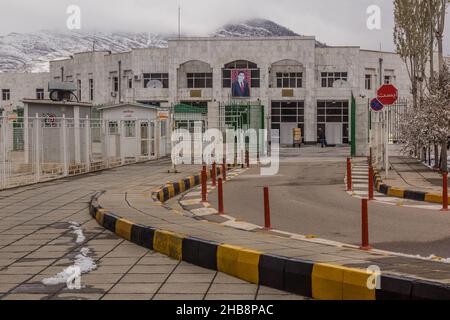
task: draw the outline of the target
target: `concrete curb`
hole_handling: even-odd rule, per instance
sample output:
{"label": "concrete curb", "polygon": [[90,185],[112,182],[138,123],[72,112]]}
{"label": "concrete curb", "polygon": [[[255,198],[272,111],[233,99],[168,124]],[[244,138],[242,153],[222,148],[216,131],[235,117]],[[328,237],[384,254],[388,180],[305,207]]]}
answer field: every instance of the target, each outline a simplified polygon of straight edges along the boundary
{"label": "concrete curb", "polygon": [[391,197],[395,197],[400,198],[412,200],[439,204],[443,204],[443,199],[442,194],[437,194],[418,191],[408,190],[403,188],[393,187],[388,185],[383,182],[379,173],[375,172],[374,177],[375,189],[379,192]]}
{"label": "concrete curb", "polygon": [[[201,184],[201,174],[190,176],[177,182],[169,182],[164,186],[157,190],[152,193],[152,200],[157,201],[164,203],[176,196],[180,194]],[[218,165],[216,169],[216,175],[217,177],[222,174],[222,166]],[[210,170],[207,170],[207,180],[211,178],[213,172],[211,168]],[[235,165],[228,165],[227,171],[237,166]]]}
{"label": "concrete curb", "polygon": [[[119,236],[140,246],[201,267],[222,272],[249,282],[262,285],[315,299],[334,300],[398,300],[421,299],[439,299],[450,300],[450,287],[437,283],[397,276],[383,274],[378,277],[381,289],[369,289],[368,284],[372,283],[372,279],[377,279],[377,275],[365,270],[344,267],[337,265],[318,263],[311,261],[268,254],[258,251],[232,245],[202,239],[134,223],[102,208],[98,203],[98,199],[104,192],[93,195],[89,208],[91,216],[102,226]],[[169,195],[176,194],[170,191]],[[163,190],[164,199],[167,201]],[[161,194],[162,189],[157,194]]]}

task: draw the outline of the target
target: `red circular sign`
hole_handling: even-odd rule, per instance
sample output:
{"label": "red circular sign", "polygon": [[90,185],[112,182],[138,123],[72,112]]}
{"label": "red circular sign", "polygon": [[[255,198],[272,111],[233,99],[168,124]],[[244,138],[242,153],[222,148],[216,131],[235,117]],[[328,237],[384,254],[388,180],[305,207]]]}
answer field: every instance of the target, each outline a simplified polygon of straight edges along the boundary
{"label": "red circular sign", "polygon": [[397,101],[398,97],[398,91],[396,87],[392,85],[383,85],[378,89],[377,93],[377,97],[380,102],[384,105],[391,105],[395,103]]}

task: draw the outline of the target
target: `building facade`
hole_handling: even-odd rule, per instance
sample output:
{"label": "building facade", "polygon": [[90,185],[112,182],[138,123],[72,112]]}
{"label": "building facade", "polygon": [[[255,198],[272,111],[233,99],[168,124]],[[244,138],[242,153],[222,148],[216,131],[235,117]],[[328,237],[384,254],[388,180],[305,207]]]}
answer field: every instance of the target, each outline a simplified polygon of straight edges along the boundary
{"label": "building facade", "polygon": [[348,144],[350,139],[350,107],[352,93],[359,101],[358,106],[367,107],[367,99],[375,97],[377,88],[384,83],[394,84],[399,90],[399,96],[406,98],[410,95],[410,81],[404,64],[398,54],[363,50],[358,47],[317,47],[315,37],[279,37],[275,38],[179,38],[169,40],[167,48],[136,49],[129,52],[112,54],[106,51],[79,53],[68,59],[51,62],[49,74],[0,74],[0,90],[10,90],[10,103],[4,109],[8,110],[20,105],[20,99],[38,97],[37,89],[45,88],[44,97],[48,95],[45,84],[49,81],[66,81],[76,83],[79,100],[99,107],[134,102],[162,107],[192,106],[199,109],[199,118],[205,119],[209,127],[222,126],[223,118],[232,118],[241,123],[245,122],[250,126],[252,120],[261,128],[280,129],[281,143],[292,143],[292,128],[301,128],[305,143],[316,143],[319,129],[325,130],[329,143],[338,144]]}

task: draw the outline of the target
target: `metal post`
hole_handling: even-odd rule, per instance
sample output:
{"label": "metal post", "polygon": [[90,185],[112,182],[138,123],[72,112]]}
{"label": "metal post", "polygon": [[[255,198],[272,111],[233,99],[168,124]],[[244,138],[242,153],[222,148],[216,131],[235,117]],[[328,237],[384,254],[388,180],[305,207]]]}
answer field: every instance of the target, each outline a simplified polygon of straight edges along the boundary
{"label": "metal post", "polygon": [[264,209],[265,225],[265,229],[268,230],[273,229],[271,228],[270,213],[269,192],[269,189],[266,185],[264,188]]}
{"label": "metal post", "polygon": [[347,159],[347,191],[352,191],[352,172],[351,163],[351,159],[349,156]]}
{"label": "metal post", "polygon": [[222,178],[219,178],[218,181],[218,211],[219,215],[223,215],[224,213],[223,193],[223,182]]}
{"label": "metal post", "polygon": [[222,164],[222,175],[224,183],[226,180],[227,182],[227,167],[225,157]]}
{"label": "metal post", "polygon": [[389,174],[389,114],[387,108],[385,108],[385,178],[388,178]]}
{"label": "metal post", "polygon": [[362,199],[362,204],[361,208],[362,214],[362,244],[360,248],[362,250],[371,250],[371,248],[369,244],[369,236],[368,215],[368,199]]}
{"label": "metal post", "polygon": [[202,202],[207,202],[207,180],[206,167],[204,164],[203,167],[201,174],[201,188]]}
{"label": "metal post", "polygon": [[211,176],[212,182],[212,186],[216,187],[216,179],[217,171],[216,162],[214,161],[212,165],[212,172]]}
{"label": "metal post", "polygon": [[374,200],[374,171],[372,166],[370,163],[369,168],[369,172],[368,183],[369,183],[368,187],[369,193],[369,200]]}

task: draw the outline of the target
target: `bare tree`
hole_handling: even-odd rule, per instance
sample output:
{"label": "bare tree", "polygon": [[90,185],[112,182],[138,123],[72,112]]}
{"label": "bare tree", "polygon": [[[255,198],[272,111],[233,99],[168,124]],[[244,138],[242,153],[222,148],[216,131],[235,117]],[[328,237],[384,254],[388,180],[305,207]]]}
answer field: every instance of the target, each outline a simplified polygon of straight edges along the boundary
{"label": "bare tree", "polygon": [[[434,22],[435,36],[437,44],[438,50],[439,76],[439,84],[442,88],[445,86],[443,82],[447,75],[446,73],[447,71],[443,53],[443,44],[445,25],[446,11],[449,4],[450,0],[430,0],[434,2],[434,6],[435,17]],[[447,156],[447,147],[449,132],[447,132],[447,136],[445,140],[446,141],[442,141],[441,150],[441,171],[448,171]]]}
{"label": "bare tree", "polygon": [[413,97],[413,106],[415,110],[424,94],[425,66],[428,61],[429,56],[430,36],[430,26],[429,19],[430,5],[427,0],[394,0],[394,15],[395,19],[394,36],[394,41],[397,49],[397,53],[402,57],[406,65],[411,84],[411,93]]}

